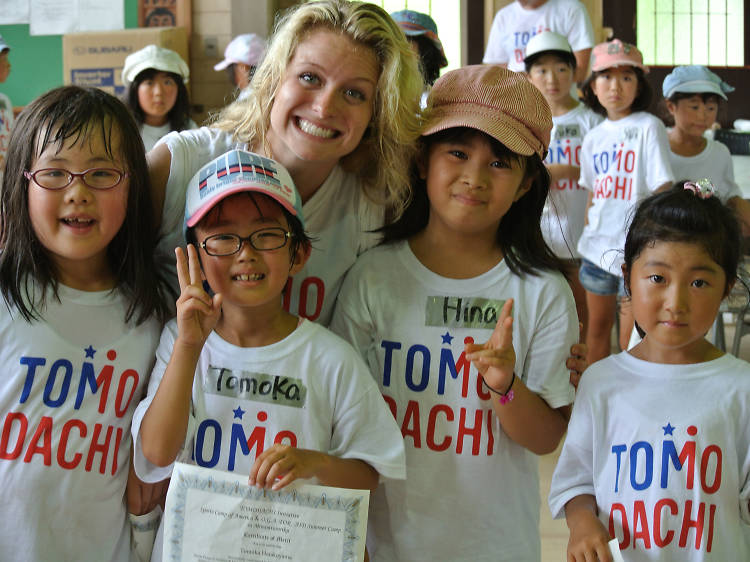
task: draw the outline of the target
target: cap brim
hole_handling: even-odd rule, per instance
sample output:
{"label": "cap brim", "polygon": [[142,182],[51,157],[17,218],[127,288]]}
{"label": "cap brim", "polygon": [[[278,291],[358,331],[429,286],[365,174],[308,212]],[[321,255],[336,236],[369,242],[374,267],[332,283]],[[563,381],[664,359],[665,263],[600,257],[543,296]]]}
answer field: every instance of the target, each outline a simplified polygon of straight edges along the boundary
{"label": "cap brim", "polygon": [[223,70],[230,66],[234,62],[226,59],[222,61],[213,66],[214,70],[218,71]]}
{"label": "cap brim", "polygon": [[618,61],[610,64],[605,64],[600,67],[593,68],[592,66],[591,71],[594,72],[599,72],[608,68],[615,68],[621,66],[630,66],[634,67],[639,68],[645,73],[649,73],[649,68],[645,65],[630,61]]}
{"label": "cap brim", "polygon": [[[515,153],[527,156],[545,151],[543,144],[530,131],[527,136],[519,132],[519,128],[528,129],[524,124],[508,116],[499,116],[496,112],[489,116],[476,109],[470,109],[462,104],[443,106],[433,110],[432,116],[421,136],[427,136],[450,128],[465,127],[479,130],[494,138]],[[441,107],[447,107],[449,111],[444,111]],[[535,146],[539,147],[538,151]]]}
{"label": "cap brim", "polygon": [[674,87],[664,94],[664,98],[670,98],[676,93],[700,94],[705,93],[718,95],[725,100],[729,99],[719,86],[714,83],[706,81],[694,81],[696,82],[685,84],[680,84]]}

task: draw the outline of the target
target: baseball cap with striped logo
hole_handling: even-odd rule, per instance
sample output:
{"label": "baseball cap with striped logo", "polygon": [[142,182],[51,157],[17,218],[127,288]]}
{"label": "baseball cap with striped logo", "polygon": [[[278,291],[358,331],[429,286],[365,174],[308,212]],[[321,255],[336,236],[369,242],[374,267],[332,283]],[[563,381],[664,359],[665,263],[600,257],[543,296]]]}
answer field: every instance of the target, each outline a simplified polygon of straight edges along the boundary
{"label": "baseball cap with striped logo", "polygon": [[422,135],[426,136],[449,128],[466,127],[479,130],[491,136],[516,153],[529,156],[535,153],[543,159],[549,146],[552,121],[550,108],[540,91],[528,81],[525,75],[508,70],[502,66],[483,64],[463,67],[446,73],[436,81],[429,95],[427,121]]}
{"label": "baseball cap with striped logo", "polygon": [[298,219],[304,228],[301,198],[288,171],[276,161],[258,154],[235,149],[221,155],[205,165],[192,177],[187,186],[183,233],[187,233],[188,228],[195,226],[217,203],[231,195],[242,192],[257,192],[268,196],[278,202],[281,206]]}

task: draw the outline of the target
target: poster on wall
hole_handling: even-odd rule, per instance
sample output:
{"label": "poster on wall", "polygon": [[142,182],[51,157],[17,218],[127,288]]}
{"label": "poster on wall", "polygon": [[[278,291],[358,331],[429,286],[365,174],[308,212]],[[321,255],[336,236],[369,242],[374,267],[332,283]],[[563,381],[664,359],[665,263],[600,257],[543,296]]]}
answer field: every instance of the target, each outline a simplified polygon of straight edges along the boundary
{"label": "poster on wall", "polygon": [[0,0],[0,25],[15,24],[29,24],[29,0]]}
{"label": "poster on wall", "polygon": [[175,26],[184,27],[189,33],[191,20],[190,16],[191,12],[190,0],[138,0],[138,23],[139,27],[156,27]]}
{"label": "poster on wall", "polygon": [[73,32],[96,31],[107,31],[124,29],[124,0],[30,0],[30,35],[60,35]]}

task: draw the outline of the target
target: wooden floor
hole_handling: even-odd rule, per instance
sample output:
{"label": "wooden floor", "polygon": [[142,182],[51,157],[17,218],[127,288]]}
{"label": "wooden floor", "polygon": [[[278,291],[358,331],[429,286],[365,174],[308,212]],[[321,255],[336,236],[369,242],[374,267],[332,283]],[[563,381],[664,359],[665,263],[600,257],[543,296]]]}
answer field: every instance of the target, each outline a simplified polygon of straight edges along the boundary
{"label": "wooden floor", "polygon": [[[560,448],[556,452],[551,454],[540,457],[539,471],[540,475],[540,486],[542,502],[540,509],[540,528],[542,548],[542,562],[566,562],[566,547],[568,539],[568,530],[564,519],[553,520],[548,509],[547,500],[551,478]],[[739,357],[746,360],[750,360],[750,332],[747,336],[743,335],[740,348]],[[731,347],[734,335],[734,324],[730,318],[726,318],[725,325],[725,339],[729,348]]]}

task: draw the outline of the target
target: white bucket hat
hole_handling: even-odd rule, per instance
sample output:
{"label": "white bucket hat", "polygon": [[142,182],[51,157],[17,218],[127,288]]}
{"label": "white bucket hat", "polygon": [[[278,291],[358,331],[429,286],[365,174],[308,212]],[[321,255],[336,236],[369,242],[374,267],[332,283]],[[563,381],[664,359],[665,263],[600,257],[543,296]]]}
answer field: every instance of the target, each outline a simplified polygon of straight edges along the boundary
{"label": "white bucket hat", "polygon": [[131,54],[126,57],[122,73],[122,80],[127,85],[133,82],[139,73],[150,68],[164,72],[168,72],[180,75],[186,84],[189,78],[189,69],[185,61],[175,51],[152,44],[145,47]]}
{"label": "white bucket hat", "polygon": [[235,63],[242,63],[251,66],[258,66],[266,48],[266,40],[255,34],[252,33],[239,35],[230,41],[225,50],[224,55],[224,60],[216,64],[213,68],[217,71],[222,70]]}

